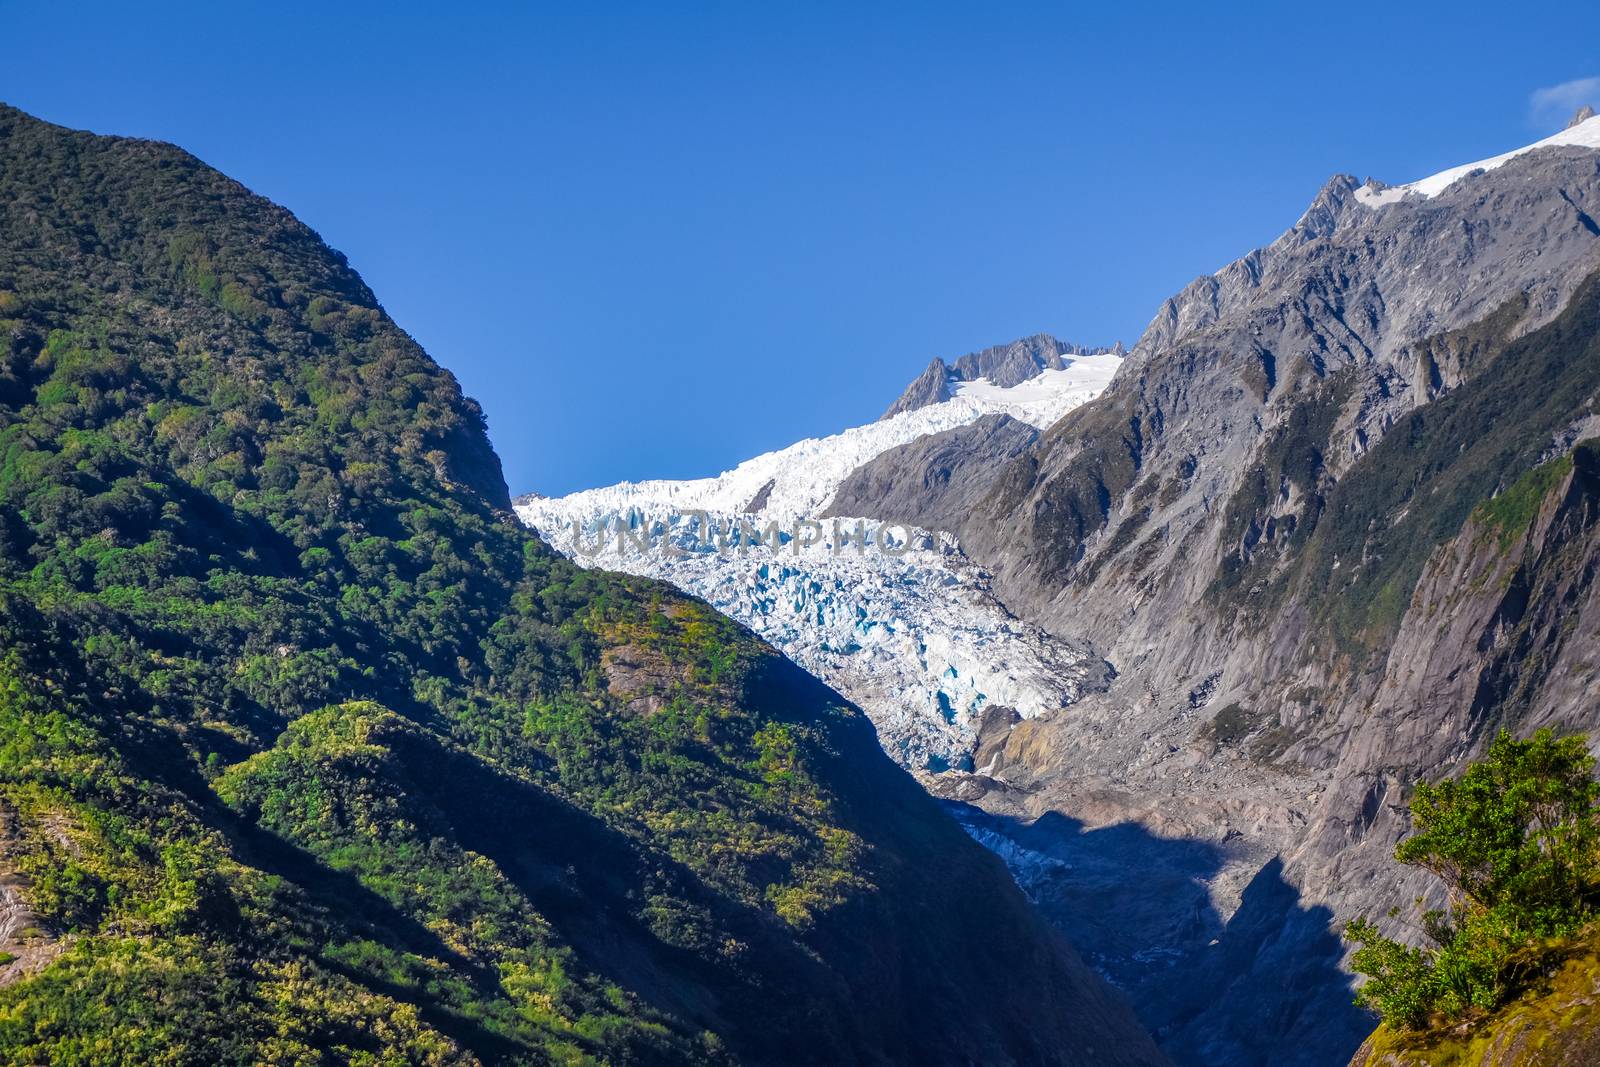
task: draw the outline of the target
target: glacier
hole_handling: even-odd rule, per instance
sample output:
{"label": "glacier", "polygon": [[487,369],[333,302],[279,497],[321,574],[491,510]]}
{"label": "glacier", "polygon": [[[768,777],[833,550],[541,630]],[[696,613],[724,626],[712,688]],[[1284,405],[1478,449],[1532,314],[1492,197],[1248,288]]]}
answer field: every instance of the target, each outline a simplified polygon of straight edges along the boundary
{"label": "glacier", "polygon": [[[519,517],[558,550],[579,562],[665,580],[740,621],[863,709],[873,721],[885,751],[908,768],[922,771],[971,770],[978,725],[986,708],[1006,708],[1025,719],[1069,705],[1083,693],[1107,686],[1111,668],[1081,644],[1062,640],[1011,615],[991,592],[988,574],[970,561],[950,534],[922,530],[893,553],[879,545],[836,547],[830,530],[879,527],[875,520],[828,519],[818,539],[791,539],[738,551],[710,534],[776,522],[786,531],[822,513],[852,470],[893,447],[1002,413],[1042,429],[1105,389],[1121,364],[1120,354],[1078,356],[1005,389],[986,381],[950,381],[951,399],[755,457],[711,478],[626,482],[558,497],[522,497],[515,506]],[[663,535],[645,541],[652,527]]]}

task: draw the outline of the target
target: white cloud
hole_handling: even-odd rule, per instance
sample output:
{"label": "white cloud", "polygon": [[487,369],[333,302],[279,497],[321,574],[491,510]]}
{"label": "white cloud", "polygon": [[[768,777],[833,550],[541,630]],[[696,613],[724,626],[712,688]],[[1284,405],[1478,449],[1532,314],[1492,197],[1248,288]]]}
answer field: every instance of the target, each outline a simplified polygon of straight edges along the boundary
{"label": "white cloud", "polygon": [[1542,126],[1557,122],[1564,123],[1583,105],[1588,104],[1600,110],[1600,76],[1576,79],[1536,90],[1530,96],[1530,116],[1533,122]]}

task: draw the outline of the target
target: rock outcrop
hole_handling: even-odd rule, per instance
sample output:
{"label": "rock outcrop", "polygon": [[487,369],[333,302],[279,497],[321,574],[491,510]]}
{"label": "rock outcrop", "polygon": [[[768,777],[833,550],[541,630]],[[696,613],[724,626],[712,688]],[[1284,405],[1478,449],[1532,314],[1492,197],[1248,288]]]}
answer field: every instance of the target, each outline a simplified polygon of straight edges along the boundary
{"label": "rock outcrop", "polygon": [[952,529],[962,524],[989,487],[991,476],[1032,444],[1039,434],[1033,426],[1004,414],[991,414],[968,425],[921,437],[884,453],[855,469],[843,480],[824,513],[825,517],[869,514],[887,521],[911,521],[932,529]]}

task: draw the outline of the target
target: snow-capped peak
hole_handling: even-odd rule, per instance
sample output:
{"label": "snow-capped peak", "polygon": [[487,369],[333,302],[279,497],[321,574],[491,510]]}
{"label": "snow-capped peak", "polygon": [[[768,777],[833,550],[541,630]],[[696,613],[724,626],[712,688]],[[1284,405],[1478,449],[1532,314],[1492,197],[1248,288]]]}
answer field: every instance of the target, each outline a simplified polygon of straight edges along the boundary
{"label": "snow-capped peak", "polygon": [[1600,149],[1600,117],[1592,115],[1547,138],[1499,156],[1451,168],[1412,183],[1385,188],[1371,182],[1355,192],[1358,202],[1375,209],[1398,202],[1413,194],[1428,198],[1439,195],[1460,179],[1479,171],[1493,170],[1520,156],[1541,148],[1567,146]]}
{"label": "snow-capped peak", "polygon": [[987,414],[1003,413],[1042,429],[1107,388],[1122,358],[1109,354],[1068,357],[1062,369],[1041,371],[1036,377],[1004,389],[984,380],[951,383],[954,396],[949,400],[821,438],[806,439],[780,450],[760,455],[714,477],[681,481],[651,480],[582,491],[557,499],[535,499],[519,504],[518,513],[541,530],[554,514],[568,522],[575,512],[624,515],[630,507],[669,507],[681,513],[695,508],[723,514],[758,511],[768,518],[787,520],[820,514],[849,473],[881,453],[926,435],[968,424]]}

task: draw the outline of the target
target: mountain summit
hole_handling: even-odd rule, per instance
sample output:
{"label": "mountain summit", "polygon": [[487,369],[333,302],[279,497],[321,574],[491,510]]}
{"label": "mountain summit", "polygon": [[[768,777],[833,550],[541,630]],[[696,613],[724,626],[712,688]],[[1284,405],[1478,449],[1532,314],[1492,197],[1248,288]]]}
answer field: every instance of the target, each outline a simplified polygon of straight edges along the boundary
{"label": "mountain summit", "polygon": [[[1336,176],[1280,239],[1195,282],[1163,305],[1105,393],[1065,415],[1019,455],[959,491],[970,506],[959,540],[1006,607],[1052,634],[1089,644],[1116,668],[1113,682],[1066,709],[995,731],[976,753],[997,846],[1123,874],[1073,880],[1033,864],[1035,893],[1071,914],[1082,892],[1127,902],[1128,920],[1171,951],[1154,967],[1151,947],[1115,956],[1127,927],[1077,937],[1092,951],[1113,948],[1108,967],[1177,1060],[1199,1063],[1336,1064],[1361,1036],[1332,924],[1433,890],[1391,864],[1411,785],[1456,771],[1504,724],[1522,734],[1544,725],[1592,733],[1600,723],[1599,496],[1577,446],[1600,431],[1600,151],[1600,117],[1536,144],[1387,190]],[[1187,902],[1167,877],[1175,856],[1202,873],[1211,893]],[[1152,841],[1102,836],[1100,851],[1076,821],[1144,826]],[[1216,912],[1187,932],[1160,899]],[[1057,833],[1016,829],[1019,812],[1058,814]]]}

